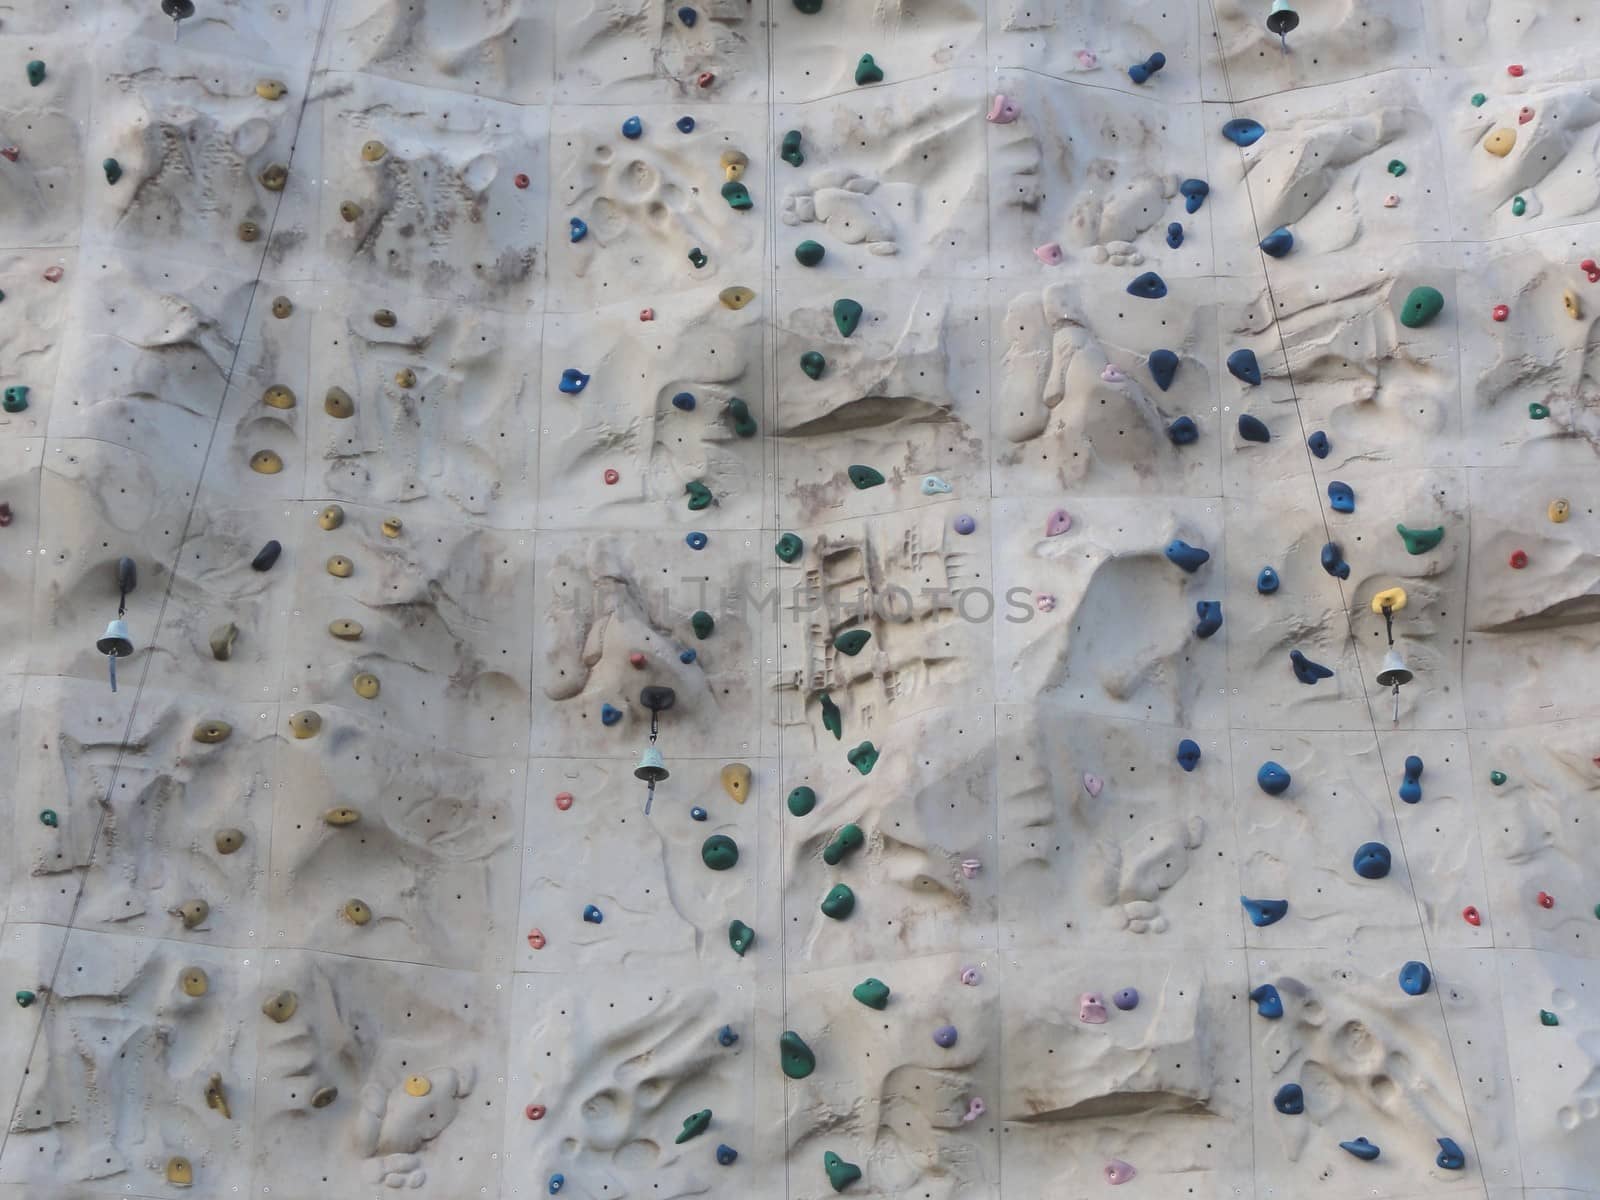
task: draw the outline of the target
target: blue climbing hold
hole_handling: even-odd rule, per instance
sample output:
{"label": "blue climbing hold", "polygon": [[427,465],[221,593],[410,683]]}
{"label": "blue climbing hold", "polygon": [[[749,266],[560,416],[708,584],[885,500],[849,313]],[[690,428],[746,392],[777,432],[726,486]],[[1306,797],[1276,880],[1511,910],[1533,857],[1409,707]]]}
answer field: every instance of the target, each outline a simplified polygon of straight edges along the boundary
{"label": "blue climbing hold", "polygon": [[1259,593],[1265,595],[1274,593],[1279,589],[1280,581],[1278,574],[1272,567],[1268,566],[1262,568],[1257,577],[1256,586]]}
{"label": "blue climbing hold", "polygon": [[555,1173],[550,1176],[548,1183],[548,1188],[549,1194],[554,1195],[558,1194],[563,1188],[565,1181],[564,1175],[560,1173]]}
{"label": "blue climbing hold", "polygon": [[631,140],[638,139],[642,134],[642,122],[638,116],[634,115],[626,119],[621,126],[621,131],[624,137]]}
{"label": "blue climbing hold", "polygon": [[693,28],[697,22],[698,16],[697,11],[692,7],[684,6],[677,9],[676,14],[681,23],[686,27]]}
{"label": "blue climbing hold", "polygon": [[1241,896],[1241,903],[1252,923],[1258,927],[1270,926],[1283,918],[1288,913],[1288,900],[1257,899]]}
{"label": "blue climbing hold", "polygon": [[1251,118],[1234,118],[1223,125],[1221,132],[1225,138],[1242,148],[1251,146],[1263,136],[1266,131],[1264,126]]}
{"label": "blue climbing hold", "polygon": [[1174,539],[1164,550],[1165,557],[1187,573],[1193,573],[1209,560],[1210,556],[1208,551],[1188,544],[1180,539]]}
{"label": "blue climbing hold", "polygon": [[1154,381],[1162,391],[1168,390],[1173,382],[1180,361],[1176,353],[1167,349],[1158,349],[1151,352],[1148,359],[1148,367]]}
{"label": "blue climbing hold", "polygon": [[1367,1161],[1377,1160],[1381,1149],[1363,1136],[1350,1141],[1343,1141],[1339,1143],[1340,1147],[1357,1158]]}
{"label": "blue climbing hold", "polygon": [[1271,436],[1270,430],[1266,424],[1258,418],[1250,414],[1241,414],[1238,419],[1237,426],[1239,434],[1243,440],[1260,443],[1270,442]]}
{"label": "blue climbing hold", "polygon": [[697,651],[691,647],[686,647],[680,651],[678,656],[681,663],[685,665],[689,665],[695,662],[697,658]]}
{"label": "blue climbing hold", "polygon": [[570,229],[569,234],[570,242],[575,243],[580,242],[588,234],[588,225],[580,218],[574,217],[569,220]]}
{"label": "blue climbing hold", "polygon": [[697,403],[696,398],[691,392],[683,391],[674,395],[671,400],[673,407],[686,412],[694,411]]}
{"label": "blue climbing hold", "polygon": [[1398,789],[1398,794],[1401,800],[1409,804],[1417,804],[1422,798],[1420,779],[1424,769],[1423,761],[1418,756],[1412,755],[1406,758],[1404,765],[1404,777]]}
{"label": "blue climbing hold", "polygon": [[715,1153],[716,1160],[719,1165],[726,1166],[732,1165],[738,1157],[738,1152],[725,1144],[718,1144]]}
{"label": "blue climbing hold", "polygon": [[1322,679],[1333,677],[1334,671],[1309,659],[1300,650],[1292,650],[1290,654],[1293,671],[1297,680],[1303,684],[1314,685]]}
{"label": "blue climbing hold", "polygon": [[1313,432],[1307,439],[1307,445],[1313,455],[1319,459],[1326,459],[1331,449],[1331,442],[1325,432],[1319,430]]}
{"label": "blue climbing hold", "polygon": [[563,370],[559,386],[560,391],[567,394],[577,394],[582,392],[592,377],[576,368],[569,368]]}
{"label": "blue climbing hold", "polygon": [[1222,625],[1223,621],[1221,601],[1203,600],[1196,602],[1198,621],[1194,631],[1197,637],[1204,639],[1211,637]]}
{"label": "blue climbing hold", "polygon": [[1447,1137],[1441,1137],[1436,1140],[1441,1148],[1436,1160],[1436,1165],[1445,1170],[1463,1170],[1465,1165],[1465,1157],[1464,1153],[1455,1141]]}
{"label": "blue climbing hold", "polygon": [[1355,494],[1349,484],[1335,480],[1328,483],[1327,490],[1330,506],[1334,511],[1347,514],[1355,512]]}
{"label": "blue climbing hold", "polygon": [[704,532],[698,531],[691,531],[685,538],[686,544],[692,549],[698,551],[704,549],[708,543],[708,537]]}
{"label": "blue climbing hold", "polygon": [[686,115],[679,118],[675,123],[678,130],[684,134],[688,134],[692,132],[697,125],[693,117]]}
{"label": "blue climbing hold", "polygon": [[1143,273],[1134,279],[1127,287],[1128,294],[1141,298],[1150,299],[1158,299],[1167,295],[1167,287],[1159,275],[1152,271]]}
{"label": "blue climbing hold", "polygon": [[1141,85],[1166,65],[1166,58],[1164,54],[1158,51],[1153,53],[1142,63],[1131,66],[1128,70],[1128,74],[1135,84]]}
{"label": "blue climbing hold", "polygon": [[1202,206],[1209,193],[1209,185],[1203,180],[1191,178],[1183,181],[1179,187],[1179,192],[1185,199],[1186,211],[1191,214],[1196,213]]}
{"label": "blue climbing hold", "polygon": [[582,918],[585,922],[598,925],[603,922],[603,913],[598,907],[592,904],[585,905],[582,915]]}
{"label": "blue climbing hold", "polygon": [[1342,580],[1347,579],[1350,573],[1349,564],[1343,560],[1342,550],[1337,543],[1329,542],[1322,549],[1320,556],[1320,562],[1326,573]]}
{"label": "blue climbing hold", "polygon": [[1262,239],[1259,245],[1262,252],[1274,258],[1280,258],[1289,253],[1294,244],[1293,234],[1286,228],[1280,226]]}
{"label": "blue climbing hold", "polygon": [[1177,750],[1177,760],[1181,768],[1186,772],[1192,772],[1198,765],[1202,756],[1201,748],[1194,740],[1186,738],[1180,741]]}
{"label": "blue climbing hold", "polygon": [[1267,760],[1260,765],[1257,774],[1258,787],[1267,794],[1274,796],[1280,795],[1288,789],[1292,781],[1291,773],[1280,764],[1272,760]]}
{"label": "blue climbing hold", "polygon": [[1283,1017],[1284,1009],[1281,997],[1275,986],[1270,984],[1264,984],[1258,986],[1249,993],[1249,999],[1256,1004],[1258,1014],[1264,1018],[1274,1020]]}
{"label": "blue climbing hold", "polygon": [[706,821],[708,817],[707,811],[702,807],[696,806],[691,808],[690,813],[691,819],[700,822]]}
{"label": "blue climbing hold", "polygon": [[1431,972],[1427,965],[1419,961],[1411,960],[1403,965],[1399,974],[1399,982],[1401,989],[1409,995],[1418,996],[1426,994],[1431,986]]}
{"label": "blue climbing hold", "polygon": [[1304,1110],[1304,1095],[1302,1087],[1297,1083],[1286,1083],[1276,1091],[1273,1102],[1277,1111],[1286,1115],[1301,1115]]}
{"label": "blue climbing hold", "polygon": [[1263,382],[1257,359],[1253,351],[1248,348],[1241,348],[1231,352],[1226,361],[1227,370],[1236,378],[1253,386],[1258,386]]}
{"label": "blue climbing hold", "polygon": [[1391,852],[1385,844],[1377,842],[1367,842],[1358,847],[1353,858],[1353,870],[1364,879],[1375,880],[1384,878],[1390,873],[1392,862]]}
{"label": "blue climbing hold", "polygon": [[717,1039],[720,1045],[725,1048],[730,1047],[737,1043],[739,1039],[739,1035],[732,1029],[731,1025],[724,1025],[718,1030]]}
{"label": "blue climbing hold", "polygon": [[609,727],[619,722],[623,716],[623,712],[609,703],[603,703],[601,707],[601,718],[603,725]]}
{"label": "blue climbing hold", "polygon": [[1184,239],[1184,230],[1182,224],[1178,222],[1170,222],[1167,228],[1166,237],[1167,245],[1171,248],[1176,249],[1182,246]]}
{"label": "blue climbing hold", "polygon": [[1199,436],[1197,425],[1191,417],[1185,416],[1179,416],[1169,426],[1166,433],[1173,444],[1181,446],[1191,444],[1197,441]]}

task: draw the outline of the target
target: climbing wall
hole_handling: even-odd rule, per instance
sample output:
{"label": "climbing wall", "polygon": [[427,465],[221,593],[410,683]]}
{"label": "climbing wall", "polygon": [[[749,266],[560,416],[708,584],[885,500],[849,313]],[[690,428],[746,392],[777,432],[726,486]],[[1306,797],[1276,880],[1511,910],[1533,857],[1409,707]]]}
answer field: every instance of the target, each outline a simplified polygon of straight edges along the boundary
{"label": "climbing wall", "polygon": [[1587,0],[1069,0],[13,0],[0,27],[0,766],[12,824],[0,862],[0,1096],[0,1200],[257,1196],[273,1200],[490,1197],[1080,1200],[1085,1197],[1568,1200],[1600,1197],[1600,517],[1600,10]]}

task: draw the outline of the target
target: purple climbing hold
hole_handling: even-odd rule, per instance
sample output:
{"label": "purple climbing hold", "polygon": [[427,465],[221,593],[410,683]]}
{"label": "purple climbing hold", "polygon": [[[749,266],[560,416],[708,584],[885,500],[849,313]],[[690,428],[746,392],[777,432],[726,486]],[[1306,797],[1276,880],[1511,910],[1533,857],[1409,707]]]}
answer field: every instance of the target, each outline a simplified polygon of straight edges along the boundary
{"label": "purple climbing hold", "polygon": [[953,527],[958,534],[969,535],[975,531],[976,527],[975,519],[967,514],[961,514],[956,517],[953,523]]}
{"label": "purple climbing hold", "polygon": [[1079,1019],[1082,1023],[1097,1024],[1107,1023],[1108,1015],[1103,998],[1099,993],[1090,992],[1081,994],[1079,1001],[1080,1008]]}
{"label": "purple climbing hold", "polygon": [[1130,1011],[1138,1007],[1140,1000],[1139,992],[1134,988],[1129,987],[1118,990],[1113,996],[1113,1002],[1118,1009],[1124,1011]]}
{"label": "purple climbing hold", "polygon": [[952,1025],[944,1025],[936,1029],[933,1034],[933,1041],[942,1048],[949,1048],[955,1045],[958,1037],[956,1028]]}

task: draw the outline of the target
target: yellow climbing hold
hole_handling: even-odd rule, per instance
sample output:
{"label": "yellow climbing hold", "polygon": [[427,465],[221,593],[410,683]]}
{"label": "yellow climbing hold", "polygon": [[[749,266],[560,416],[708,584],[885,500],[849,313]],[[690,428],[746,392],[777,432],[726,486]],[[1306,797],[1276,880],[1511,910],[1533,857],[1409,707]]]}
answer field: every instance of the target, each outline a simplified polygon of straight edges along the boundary
{"label": "yellow climbing hold", "polygon": [[262,79],[256,83],[255,88],[256,93],[260,98],[271,101],[280,100],[287,92],[287,87],[282,81],[271,79]]}
{"label": "yellow climbing hold", "polygon": [[412,1075],[405,1080],[404,1089],[408,1095],[415,1097],[425,1097],[431,1092],[431,1083],[425,1076],[417,1075]]}
{"label": "yellow climbing hold", "polygon": [[1565,312],[1571,318],[1575,320],[1581,319],[1582,313],[1581,303],[1577,294],[1570,289],[1563,290],[1562,300]]}
{"label": "yellow climbing hold", "polygon": [[352,807],[344,806],[328,809],[324,814],[324,819],[327,824],[337,827],[349,826],[360,820],[360,812]]}
{"label": "yellow climbing hold", "polygon": [[354,414],[354,403],[349,394],[337,385],[329,388],[325,395],[324,408],[327,415],[336,419],[346,419]]}
{"label": "yellow climbing hold", "polygon": [[408,389],[416,386],[417,376],[413,369],[407,367],[401,369],[395,373],[394,380],[397,386],[403,389]]}
{"label": "yellow climbing hold", "polygon": [[228,661],[231,657],[231,650],[239,632],[237,625],[230,621],[218,625],[210,632],[208,640],[213,657],[219,661]]}
{"label": "yellow climbing hold", "polygon": [[272,301],[271,310],[274,317],[278,319],[285,319],[290,316],[293,310],[292,302],[286,296],[278,296]]}
{"label": "yellow climbing hold", "polygon": [[1564,499],[1557,499],[1550,502],[1547,512],[1550,521],[1554,523],[1565,523],[1570,515],[1570,503]]}
{"label": "yellow climbing hold", "polygon": [[364,161],[372,163],[380,161],[387,153],[387,147],[380,140],[369,140],[362,145],[361,156]]}
{"label": "yellow climbing hold", "polygon": [[347,618],[341,618],[330,622],[328,628],[330,635],[343,640],[359,640],[364,632],[362,625],[358,622]]}
{"label": "yellow climbing hold", "polygon": [[213,1074],[208,1081],[205,1093],[206,1102],[208,1107],[219,1112],[226,1119],[231,1119],[231,1110],[228,1104],[220,1074]]}
{"label": "yellow climbing hold", "polygon": [[172,912],[179,917],[186,929],[193,929],[203,923],[209,913],[209,905],[205,900],[196,898],[184,901],[179,905]]}
{"label": "yellow climbing hold", "polygon": [[187,1188],[193,1185],[193,1169],[189,1160],[181,1156],[173,1156],[168,1160],[165,1170],[165,1176],[167,1183],[175,1187]]}
{"label": "yellow climbing hold", "polygon": [[350,200],[345,200],[340,203],[338,210],[341,217],[346,223],[355,223],[362,215],[363,211],[360,205]]}
{"label": "yellow climbing hold", "polygon": [[724,306],[735,311],[742,309],[755,298],[755,293],[752,289],[742,286],[732,286],[722,290],[719,294],[719,298]]}
{"label": "yellow climbing hold", "polygon": [[276,452],[269,450],[261,450],[253,454],[249,461],[249,465],[252,470],[260,474],[271,475],[279,473],[283,470],[283,462],[281,458]]}
{"label": "yellow climbing hold", "polygon": [[1495,130],[1488,135],[1483,144],[1486,151],[1491,154],[1498,157],[1504,157],[1509,154],[1516,144],[1516,132],[1506,126]]}
{"label": "yellow climbing hold", "polygon": [[737,181],[741,179],[748,164],[749,160],[746,154],[739,150],[731,148],[722,152],[720,159],[726,180]]}
{"label": "yellow climbing hold", "polygon": [[231,734],[232,730],[230,724],[224,721],[212,719],[200,722],[193,728],[192,735],[194,740],[203,744],[217,744],[227,739]]}
{"label": "yellow climbing hold", "polygon": [[381,531],[385,537],[392,539],[399,537],[402,530],[402,521],[396,517],[390,517],[383,520],[381,527]]}
{"label": "yellow climbing hold", "polygon": [[284,990],[268,998],[261,1006],[262,1013],[276,1023],[282,1023],[290,1019],[298,1009],[298,997],[293,991]]}
{"label": "yellow climbing hold", "polygon": [[733,763],[723,766],[720,775],[720,781],[726,792],[738,803],[744,803],[748,797],[752,776],[751,767],[742,763]]}
{"label": "yellow climbing hold", "polygon": [[179,977],[179,987],[185,995],[196,998],[204,996],[210,987],[207,973],[199,967],[188,967],[181,971]]}
{"label": "yellow climbing hold", "polygon": [[393,328],[397,322],[397,316],[393,311],[386,308],[381,308],[373,312],[373,322],[383,328]]}
{"label": "yellow climbing hold", "polygon": [[231,827],[227,827],[216,831],[214,835],[214,843],[218,852],[224,855],[232,854],[242,847],[246,838],[241,830]]}
{"label": "yellow climbing hold", "polygon": [[327,573],[337,578],[348,578],[353,572],[353,562],[348,557],[340,555],[329,556],[326,565]]}
{"label": "yellow climbing hold", "polygon": [[293,714],[289,719],[290,730],[296,739],[308,739],[315,736],[320,731],[322,724],[322,717],[314,710],[302,710]]}
{"label": "yellow climbing hold", "polygon": [[260,233],[260,226],[255,222],[246,220],[239,223],[237,227],[237,236],[241,242],[252,243],[259,239]]}
{"label": "yellow climbing hold", "polygon": [[372,915],[370,907],[363,901],[357,898],[352,898],[346,902],[343,908],[343,914],[346,919],[356,926],[364,926],[370,922]]}
{"label": "yellow climbing hold", "polygon": [[1399,587],[1393,587],[1379,592],[1374,595],[1371,602],[1371,609],[1375,614],[1382,615],[1386,607],[1392,612],[1398,612],[1406,606],[1407,596],[1403,588]]}
{"label": "yellow climbing hold", "polygon": [[292,390],[283,385],[273,385],[266,389],[263,395],[263,401],[266,405],[282,410],[293,409],[296,405],[296,397]]}
{"label": "yellow climbing hold", "polygon": [[344,511],[341,505],[334,504],[326,506],[319,511],[317,519],[320,528],[326,531],[331,531],[339,528],[342,524],[344,517]]}
{"label": "yellow climbing hold", "polygon": [[269,164],[260,174],[258,178],[263,187],[272,192],[281,192],[286,184],[288,176],[288,167],[283,164]]}
{"label": "yellow climbing hold", "polygon": [[379,695],[380,685],[378,678],[372,673],[359,673],[352,679],[352,686],[357,695],[365,699],[373,699]]}
{"label": "yellow climbing hold", "polygon": [[324,1086],[312,1094],[311,1101],[313,1108],[320,1109],[328,1107],[337,1099],[338,1093],[337,1087],[331,1086]]}

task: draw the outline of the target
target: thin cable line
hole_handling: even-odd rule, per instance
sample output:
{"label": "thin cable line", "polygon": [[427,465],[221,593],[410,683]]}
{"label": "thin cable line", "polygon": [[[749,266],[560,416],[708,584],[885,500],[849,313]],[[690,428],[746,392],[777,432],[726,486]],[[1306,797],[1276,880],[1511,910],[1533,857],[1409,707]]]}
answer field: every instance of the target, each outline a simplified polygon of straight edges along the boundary
{"label": "thin cable line", "polygon": [[[35,1026],[25,1062],[31,1064],[51,1012],[57,982],[105,828],[119,774],[128,751],[141,700],[156,653],[161,626],[178,576],[178,568],[199,502],[207,468],[245,338],[281,209],[288,189],[277,194],[235,346],[223,383],[204,454],[201,460],[186,517],[175,544],[173,563],[168,571],[149,645],[129,709],[127,720],[92,837],[88,857],[79,880],[52,970],[44,987],[43,1006]],[[324,10],[307,68],[307,77],[296,116],[286,166],[292,169],[294,153],[299,144],[311,88],[334,0],[324,0]],[[4,1158],[17,1118],[29,1073],[25,1070],[18,1083],[10,1120],[0,1138],[0,1159]]]}
{"label": "thin cable line", "polygon": [[[1263,236],[1248,178],[1249,165],[1240,146],[1241,181],[1251,215],[1272,323],[1277,337],[1319,515],[1329,544],[1334,541],[1322,495],[1317,485],[1316,468],[1309,449],[1304,418],[1289,359],[1289,354],[1265,252],[1258,245]],[[1334,576],[1346,620],[1348,639],[1357,664],[1358,680],[1367,714],[1413,902],[1424,949],[1431,964],[1434,957],[1410,862],[1402,823],[1364,675],[1360,669],[1360,652],[1352,614],[1342,581]],[[1461,1103],[1473,1149],[1473,1159],[1485,1190],[1489,1186],[1477,1140],[1462,1075],[1449,1030],[1448,1018],[1439,988],[1429,988],[1435,998],[1456,1077]],[[1214,0],[1208,0],[1230,114],[1237,115],[1226,54],[1223,50]]]}

